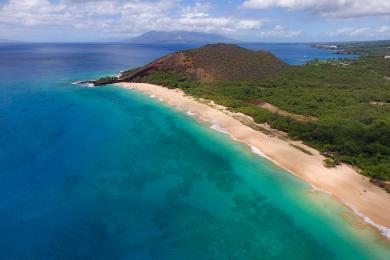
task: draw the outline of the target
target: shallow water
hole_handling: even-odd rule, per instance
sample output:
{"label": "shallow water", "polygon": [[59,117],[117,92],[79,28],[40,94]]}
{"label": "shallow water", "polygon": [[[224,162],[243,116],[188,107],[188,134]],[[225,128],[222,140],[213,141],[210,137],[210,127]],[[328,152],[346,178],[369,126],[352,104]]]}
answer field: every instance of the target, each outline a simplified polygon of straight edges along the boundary
{"label": "shallow water", "polygon": [[0,48],[0,126],[0,256],[5,259],[87,258],[102,259],[226,259],[390,259],[390,246],[377,231],[365,224],[345,207],[326,194],[315,192],[306,184],[253,153],[248,147],[232,141],[224,134],[216,132],[156,100],[119,87],[82,88],[71,83],[77,80],[92,78],[143,64],[173,50],[172,46],[157,47],[110,45],[32,45]]}

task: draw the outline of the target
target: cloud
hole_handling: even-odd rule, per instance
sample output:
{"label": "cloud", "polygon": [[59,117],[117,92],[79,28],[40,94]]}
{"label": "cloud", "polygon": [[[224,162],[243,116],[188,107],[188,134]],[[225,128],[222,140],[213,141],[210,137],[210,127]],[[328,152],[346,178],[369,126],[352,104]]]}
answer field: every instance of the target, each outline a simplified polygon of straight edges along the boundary
{"label": "cloud", "polygon": [[390,0],[316,0],[244,0],[243,7],[247,8],[258,9],[283,8],[292,11],[306,11],[326,17],[335,18],[345,18],[380,15],[390,15]]}
{"label": "cloud", "polygon": [[213,8],[211,4],[209,3],[199,3],[199,2],[192,5],[183,7],[182,10],[182,16],[191,17],[205,17],[209,16],[209,13],[212,9]]}
{"label": "cloud", "polygon": [[365,27],[356,28],[352,27],[345,27],[338,29],[335,31],[328,33],[331,36],[357,36],[366,34],[368,32],[369,28]]}
{"label": "cloud", "polygon": [[365,38],[369,37],[372,38],[378,38],[383,37],[390,36],[390,27],[386,25],[383,25],[375,28],[367,27],[344,27],[328,33],[329,36],[335,37],[354,38],[354,37]]}
{"label": "cloud", "polygon": [[213,6],[206,3],[184,4],[179,0],[144,0],[59,0],[54,2],[47,0],[10,0],[0,5],[0,27],[19,28],[39,28],[43,29],[51,27],[61,30],[63,28],[72,28],[77,30],[96,31],[105,33],[109,36],[115,36],[119,37],[135,35],[150,30],[188,30],[218,32],[234,32],[240,30],[253,30],[258,28],[262,25],[262,21],[258,19],[249,19],[232,16],[215,16],[211,14]]}
{"label": "cloud", "polygon": [[0,16],[1,18],[0,23],[8,25],[19,23],[25,26],[30,26],[39,25],[47,23],[47,21],[51,21],[55,24],[61,24],[66,18],[66,14],[59,16],[64,10],[64,5],[59,5],[53,6],[49,1],[45,0],[23,0],[15,1],[17,0],[12,0],[7,3],[1,6],[0,11]]}
{"label": "cloud", "polygon": [[302,32],[302,30],[289,30],[285,28],[286,27],[280,25],[276,25],[273,29],[266,31],[264,31],[260,32],[260,37],[263,38],[294,38],[300,36]]}
{"label": "cloud", "polygon": [[376,28],[375,32],[382,34],[385,33],[389,33],[390,35],[390,26],[386,26],[384,25],[382,26],[381,26],[377,28]]}

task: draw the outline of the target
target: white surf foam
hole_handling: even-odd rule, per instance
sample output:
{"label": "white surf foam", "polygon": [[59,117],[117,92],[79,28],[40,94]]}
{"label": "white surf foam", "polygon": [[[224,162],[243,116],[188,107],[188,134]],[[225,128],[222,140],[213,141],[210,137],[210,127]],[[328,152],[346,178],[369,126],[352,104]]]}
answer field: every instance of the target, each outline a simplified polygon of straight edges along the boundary
{"label": "white surf foam", "polygon": [[121,77],[124,71],[121,71],[115,76],[119,78],[120,77]]}
{"label": "white surf foam", "polygon": [[[237,139],[227,130],[221,127],[220,126],[216,121],[213,121],[212,125],[209,127],[214,130],[230,136],[232,139],[246,144],[249,145],[253,153],[262,157],[272,162],[276,165],[282,168],[287,171],[293,175],[298,177],[294,172],[281,166],[280,164],[263,153],[260,149],[245,142]],[[357,215],[363,219],[366,223],[371,225],[379,230],[382,234],[384,236],[388,239],[390,239],[390,229],[381,225],[376,223],[366,216],[354,208],[354,207],[343,201],[343,203],[353,210]],[[312,184],[311,185],[312,189],[315,191],[321,192],[329,195],[333,195],[331,193],[323,190],[319,188]],[[194,116],[195,115],[192,111],[187,111],[186,114],[190,116]],[[150,97],[154,98],[156,96],[152,95]]]}
{"label": "white surf foam", "polygon": [[72,82],[73,85],[78,85],[82,87],[87,87],[92,88],[96,87],[94,84],[90,83],[83,83],[83,81],[75,81],[77,82]]}
{"label": "white surf foam", "polygon": [[355,212],[358,216],[362,218],[364,222],[373,226],[379,230],[383,236],[387,238],[388,239],[390,239],[390,228],[388,228],[379,224],[376,223],[355,208],[347,202],[343,201],[344,204],[346,205]]}
{"label": "white surf foam", "polygon": [[190,116],[194,116],[196,114],[194,113],[193,112],[189,110],[189,111],[186,112],[186,114]]}
{"label": "white surf foam", "polygon": [[225,129],[221,127],[215,122],[214,121],[210,127],[212,129],[221,133],[229,135],[231,134]]}
{"label": "white surf foam", "polygon": [[318,187],[313,184],[309,183],[311,187],[313,192],[320,192],[330,196],[332,196],[332,193],[329,192],[322,189]]}
{"label": "white surf foam", "polygon": [[253,153],[254,153],[260,156],[269,160],[270,160],[270,158],[264,154],[261,150],[254,146],[250,146],[251,149]]}
{"label": "white surf foam", "polygon": [[[373,226],[379,230],[383,236],[384,236],[388,239],[390,239],[390,229],[386,227],[376,223],[362,213],[358,211],[358,210],[348,203],[344,201],[342,201],[344,204],[348,206],[351,210],[355,212],[355,214],[362,218],[364,222]],[[267,156],[260,150],[256,147],[252,146],[250,146],[253,153],[257,154],[258,155],[271,161],[277,165],[279,165],[279,164]],[[319,188],[312,184],[310,184],[312,188],[313,191],[315,191],[323,193],[331,196],[333,194],[331,193]],[[292,174],[296,176],[295,173],[287,169],[284,170],[286,170]]]}

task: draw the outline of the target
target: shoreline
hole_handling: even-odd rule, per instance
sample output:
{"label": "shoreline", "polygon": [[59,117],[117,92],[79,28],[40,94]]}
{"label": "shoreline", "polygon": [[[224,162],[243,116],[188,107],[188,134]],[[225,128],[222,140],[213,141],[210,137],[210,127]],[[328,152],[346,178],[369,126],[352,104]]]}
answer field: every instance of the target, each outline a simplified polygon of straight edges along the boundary
{"label": "shoreline", "polygon": [[[214,130],[229,135],[230,138],[248,145],[252,152],[269,160],[310,185],[316,190],[331,194],[350,209],[365,222],[379,230],[383,236],[390,240],[390,194],[370,182],[369,178],[360,174],[351,166],[343,164],[334,168],[326,168],[323,164],[324,157],[316,150],[298,141],[293,141],[273,134],[277,131],[270,135],[254,129],[243,122],[248,120],[254,123],[250,117],[242,114],[231,112],[224,107],[216,104],[212,101],[208,103],[197,100],[178,89],[170,89],[160,86],[143,83],[117,83],[116,85],[135,90],[161,101],[177,109],[198,120],[206,123]],[[295,147],[301,147],[304,151],[300,150]]]}

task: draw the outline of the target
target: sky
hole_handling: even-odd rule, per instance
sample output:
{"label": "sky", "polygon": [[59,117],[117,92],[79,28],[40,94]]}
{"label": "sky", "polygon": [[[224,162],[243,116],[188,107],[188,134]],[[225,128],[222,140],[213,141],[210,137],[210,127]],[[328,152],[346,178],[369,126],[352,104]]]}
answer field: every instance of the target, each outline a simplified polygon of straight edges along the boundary
{"label": "sky", "polygon": [[390,39],[390,0],[224,0],[110,0],[0,0],[0,40],[9,40],[43,42],[70,42],[121,41],[149,31],[170,31],[179,30],[217,33],[233,38],[245,41],[264,42],[310,42],[371,40]]}

